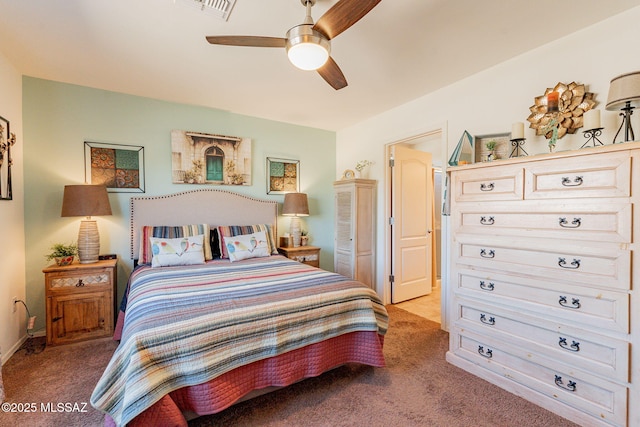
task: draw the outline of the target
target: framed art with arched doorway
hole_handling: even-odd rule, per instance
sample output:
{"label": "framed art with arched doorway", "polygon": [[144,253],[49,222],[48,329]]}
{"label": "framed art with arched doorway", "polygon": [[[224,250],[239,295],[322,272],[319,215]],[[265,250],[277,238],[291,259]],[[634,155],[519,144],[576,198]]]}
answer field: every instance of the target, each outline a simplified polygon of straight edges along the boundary
{"label": "framed art with arched doorway", "polygon": [[172,183],[181,184],[245,185],[251,185],[251,139],[232,136],[177,130],[173,130],[171,134],[172,156]]}

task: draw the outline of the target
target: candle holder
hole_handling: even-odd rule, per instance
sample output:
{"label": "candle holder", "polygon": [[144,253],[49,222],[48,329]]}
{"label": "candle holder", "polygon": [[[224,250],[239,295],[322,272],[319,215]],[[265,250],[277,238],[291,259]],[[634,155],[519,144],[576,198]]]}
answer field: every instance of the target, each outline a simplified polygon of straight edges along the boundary
{"label": "candle holder", "polygon": [[580,148],[584,148],[586,146],[590,143],[592,143],[594,148],[596,146],[596,142],[601,145],[605,145],[597,138],[602,134],[602,131],[605,128],[599,127],[600,128],[596,128],[583,131],[583,136],[588,139],[587,140]]}
{"label": "candle holder", "polygon": [[519,157],[522,155],[521,152],[526,156],[528,156],[528,153],[524,150],[523,146],[527,139],[523,138],[517,138],[515,139],[511,139],[511,145],[514,147],[509,157],[511,158],[515,157]]}

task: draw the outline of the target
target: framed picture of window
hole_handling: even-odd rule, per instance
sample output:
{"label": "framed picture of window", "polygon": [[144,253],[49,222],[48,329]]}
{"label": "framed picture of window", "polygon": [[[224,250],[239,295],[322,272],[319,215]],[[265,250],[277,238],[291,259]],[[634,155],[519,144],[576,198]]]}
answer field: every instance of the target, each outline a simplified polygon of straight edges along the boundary
{"label": "framed picture of window", "polygon": [[85,142],[85,182],[94,185],[105,185],[108,192],[140,192],[145,193],[144,156],[144,147],[126,145],[90,142]]}
{"label": "framed picture of window", "polygon": [[177,184],[204,185],[235,185],[252,186],[252,154],[251,150],[252,142],[250,138],[205,133],[194,131],[172,130],[171,135],[172,163],[172,183]]}
{"label": "framed picture of window", "polygon": [[300,184],[300,161],[296,160],[276,158],[266,157],[266,167],[267,175],[266,179],[267,185],[267,194],[285,194],[291,192],[299,192]]}

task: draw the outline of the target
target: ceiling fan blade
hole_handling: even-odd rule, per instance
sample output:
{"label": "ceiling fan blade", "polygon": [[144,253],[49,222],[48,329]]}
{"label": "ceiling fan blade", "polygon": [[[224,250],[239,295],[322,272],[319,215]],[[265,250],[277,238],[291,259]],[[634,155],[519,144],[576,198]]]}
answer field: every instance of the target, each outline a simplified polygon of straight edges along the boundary
{"label": "ceiling fan blade", "polygon": [[286,38],[253,36],[235,36],[207,36],[206,38],[209,43],[213,44],[239,46],[260,47],[280,47],[284,48],[286,45]]}
{"label": "ceiling fan blade", "polygon": [[325,14],[321,16],[313,27],[313,29],[318,31],[325,35],[328,39],[334,38],[338,35],[346,30],[353,25],[363,17],[378,4],[382,0],[341,0],[328,10]]}
{"label": "ceiling fan blade", "polygon": [[328,83],[336,90],[342,89],[348,85],[345,77],[341,70],[335,61],[330,57],[329,57],[326,63],[320,68],[317,71],[324,80]]}

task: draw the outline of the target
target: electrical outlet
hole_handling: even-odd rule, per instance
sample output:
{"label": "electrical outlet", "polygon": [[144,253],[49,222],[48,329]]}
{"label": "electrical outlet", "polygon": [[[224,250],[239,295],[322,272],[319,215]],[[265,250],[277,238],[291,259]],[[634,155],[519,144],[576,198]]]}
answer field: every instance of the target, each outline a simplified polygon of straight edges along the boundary
{"label": "electrical outlet", "polygon": [[17,310],[17,306],[18,298],[14,296],[13,299],[12,311],[14,314]]}

